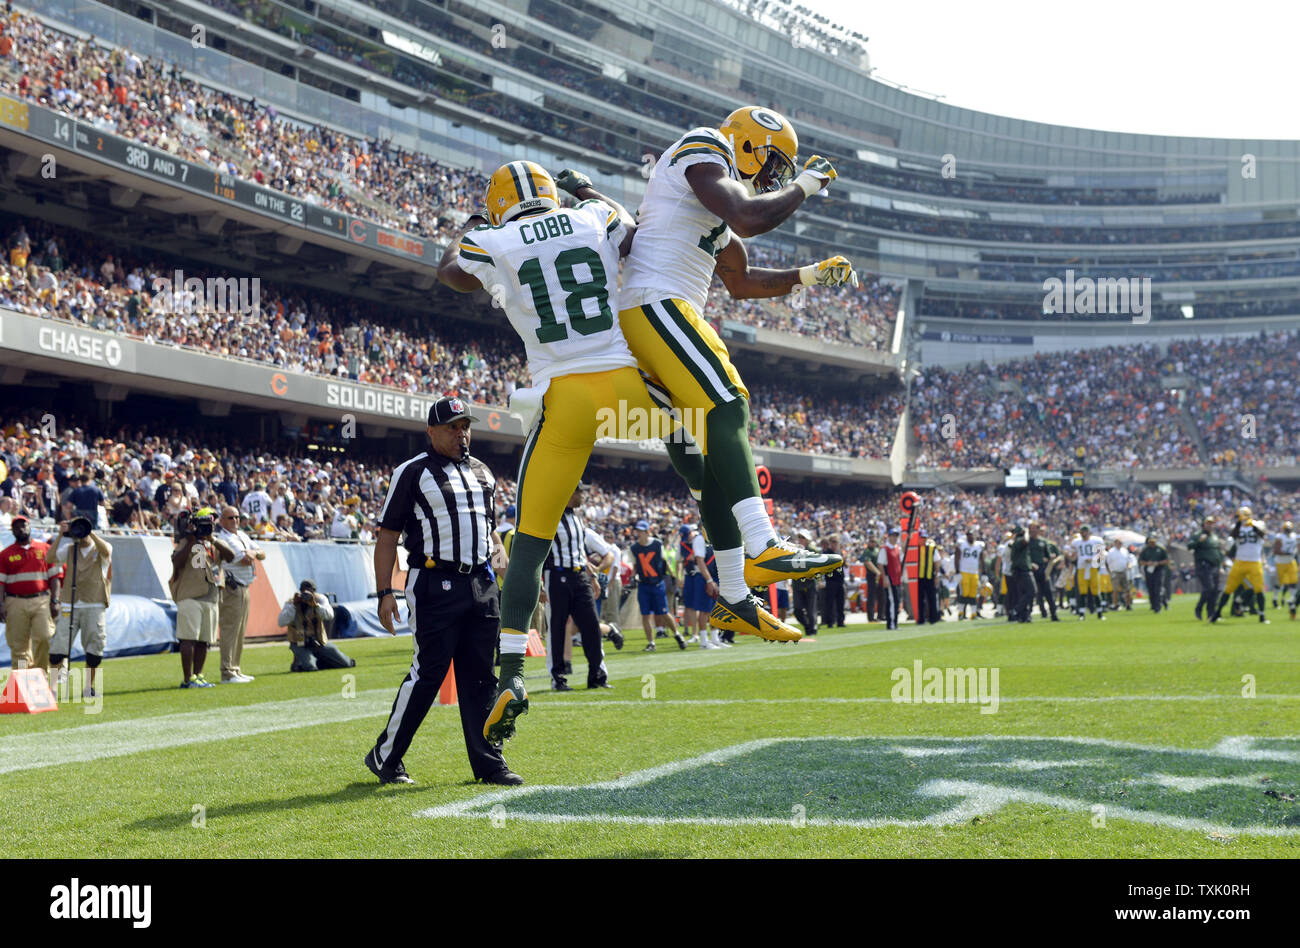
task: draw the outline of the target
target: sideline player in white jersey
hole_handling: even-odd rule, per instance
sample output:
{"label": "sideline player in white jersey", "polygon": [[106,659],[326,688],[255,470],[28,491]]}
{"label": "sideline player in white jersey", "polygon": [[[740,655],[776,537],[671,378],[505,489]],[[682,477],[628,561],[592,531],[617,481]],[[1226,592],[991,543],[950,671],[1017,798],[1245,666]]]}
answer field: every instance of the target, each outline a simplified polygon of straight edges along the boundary
{"label": "sideline player in white jersey", "polygon": [[[1275,535],[1272,548],[1277,574],[1277,584],[1281,593],[1282,605],[1287,605],[1288,590],[1291,590],[1290,615],[1292,619],[1296,618],[1297,600],[1300,600],[1300,568],[1297,563],[1297,552],[1300,541],[1296,534],[1292,521],[1287,520],[1282,524],[1280,532]],[[1275,590],[1274,607],[1278,607],[1277,589]]]}
{"label": "sideline player in white jersey", "polygon": [[[761,498],[748,437],[748,393],[722,340],[704,318],[709,286],[715,271],[734,298],[781,297],[803,286],[858,284],[849,260],[839,255],[798,269],[751,268],[742,238],[764,234],[786,221],[805,200],[834,181],[836,173],[829,160],[813,155],[796,177],[797,135],[788,121],[773,110],[751,106],[735,110],[718,128],[700,127],[690,130],[664,152],[652,170],[638,214],[638,233],[623,276],[621,323],[639,366],[683,414],[688,429],[704,455],[706,477],[700,488],[701,525],[715,550],[721,596],[713,616],[727,613],[728,602],[743,599],[749,588],[829,572],[844,566],[840,554],[814,552],[777,538]],[[600,198],[585,175],[565,170],[556,182],[578,198]]]}
{"label": "sideline player in white jersey", "polygon": [[966,619],[966,605],[970,605],[973,612],[972,618],[978,618],[980,614],[978,601],[980,592],[980,565],[985,545],[983,540],[978,539],[978,528],[972,526],[967,531],[965,540],[958,543],[958,564],[960,576],[957,604],[959,619]]}
{"label": "sideline player in white jersey", "polygon": [[[536,418],[525,422],[530,430],[519,471],[516,503],[518,519],[502,594],[501,671],[497,697],[484,728],[485,738],[496,744],[514,735],[514,719],[529,709],[522,671],[529,622],[539,598],[542,568],[564,511],[581,478],[602,425],[610,416],[657,420],[660,430],[673,431],[674,423],[651,398],[619,326],[617,276],[620,256],[629,250],[637,226],[617,203],[588,200],[569,210],[559,207],[557,187],[548,172],[533,162],[516,161],[501,167],[490,177],[486,195],[487,217],[472,215],[464,232],[446,248],[437,273],[441,282],[459,292],[488,291],[500,304],[525,345],[533,385],[511,401],[514,409]],[[796,641],[801,634],[771,618],[747,630],[773,640]]]}
{"label": "sideline player in white jersey", "polygon": [[1079,538],[1072,541],[1071,545],[1076,555],[1076,586],[1078,598],[1076,610],[1078,617],[1082,622],[1089,610],[1095,612],[1100,620],[1105,620],[1104,608],[1101,599],[1101,559],[1104,549],[1104,540],[1099,536],[1094,536],[1089,526],[1083,524],[1079,531]]}
{"label": "sideline player in white jersey", "polygon": [[1241,506],[1237,513],[1237,521],[1231,533],[1236,546],[1233,556],[1233,562],[1218,603],[1210,617],[1211,622],[1217,622],[1223,609],[1244,580],[1254,592],[1260,623],[1269,624],[1265,611],[1265,591],[1263,565],[1266,532],[1264,522],[1255,519],[1249,506]]}
{"label": "sideline player in white jersey", "polygon": [[1004,535],[1002,542],[996,547],[998,580],[997,584],[998,594],[997,601],[998,605],[995,615],[1006,615],[1011,622],[1008,598],[1009,583],[1008,579],[1011,572],[1011,532],[1007,531]]}

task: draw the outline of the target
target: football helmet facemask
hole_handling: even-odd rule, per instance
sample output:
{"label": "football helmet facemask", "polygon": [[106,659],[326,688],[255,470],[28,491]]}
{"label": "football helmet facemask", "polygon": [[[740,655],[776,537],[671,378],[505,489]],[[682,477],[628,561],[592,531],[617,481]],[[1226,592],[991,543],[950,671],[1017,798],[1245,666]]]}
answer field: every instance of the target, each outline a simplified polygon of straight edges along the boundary
{"label": "football helmet facemask", "polygon": [[731,141],[737,169],[743,180],[751,180],[754,191],[761,193],[779,190],[794,179],[798,140],[794,127],[780,114],[770,109],[752,106],[746,106],[732,112],[719,127],[720,134]]}
{"label": "football helmet facemask", "polygon": [[493,226],[502,224],[526,212],[541,210],[553,210],[559,208],[558,197],[559,193],[553,178],[546,170],[535,162],[520,160],[511,162],[498,168],[490,177],[486,195],[486,207],[489,220]]}

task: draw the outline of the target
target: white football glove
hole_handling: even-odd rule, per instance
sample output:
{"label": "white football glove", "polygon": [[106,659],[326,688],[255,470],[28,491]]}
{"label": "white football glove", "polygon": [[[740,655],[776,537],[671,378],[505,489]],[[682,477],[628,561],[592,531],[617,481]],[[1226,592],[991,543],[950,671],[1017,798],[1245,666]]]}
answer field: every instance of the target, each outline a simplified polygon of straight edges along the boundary
{"label": "white football glove", "polygon": [[821,156],[814,155],[805,163],[803,171],[795,178],[794,183],[803,189],[808,198],[825,188],[829,183],[837,178],[837,173],[829,160]]}
{"label": "white football glove", "polygon": [[858,277],[849,260],[841,254],[803,267],[799,270],[801,284],[805,286],[818,285],[831,286],[850,284],[854,287],[859,287]]}

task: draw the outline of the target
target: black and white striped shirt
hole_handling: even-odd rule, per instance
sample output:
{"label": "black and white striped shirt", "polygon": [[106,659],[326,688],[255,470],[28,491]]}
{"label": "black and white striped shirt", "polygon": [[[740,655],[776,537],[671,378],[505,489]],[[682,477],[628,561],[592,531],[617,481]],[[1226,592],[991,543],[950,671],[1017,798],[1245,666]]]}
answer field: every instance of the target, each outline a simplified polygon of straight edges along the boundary
{"label": "black and white striped shirt", "polygon": [[393,473],[379,520],[380,527],[404,533],[409,566],[477,566],[489,560],[492,550],[491,537],[495,524],[494,494],[495,479],[485,464],[473,457],[461,462],[427,451],[399,465]]}
{"label": "black and white striped shirt", "polygon": [[614,548],[607,543],[596,533],[586,528],[582,519],[576,511],[566,509],[559,523],[556,535],[553,541],[547,565],[552,568],[569,569],[585,566],[587,553],[598,553],[603,556]]}

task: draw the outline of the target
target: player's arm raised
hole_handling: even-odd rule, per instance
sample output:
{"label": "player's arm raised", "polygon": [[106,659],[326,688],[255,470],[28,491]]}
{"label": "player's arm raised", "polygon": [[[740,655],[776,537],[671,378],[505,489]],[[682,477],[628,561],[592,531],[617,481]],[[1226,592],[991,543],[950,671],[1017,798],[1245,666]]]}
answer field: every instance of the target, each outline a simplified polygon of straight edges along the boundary
{"label": "player's arm raised", "polygon": [[774,192],[752,194],[740,183],[731,177],[722,165],[710,162],[695,163],[685,171],[686,179],[702,205],[726,223],[736,235],[744,238],[757,236],[772,230],[788,219],[807,197],[821,190],[838,176],[829,160],[814,155],[805,165],[804,170],[786,186]]}
{"label": "player's arm raised", "polygon": [[801,268],[777,269],[749,266],[747,251],[742,240],[734,238],[725,244],[716,256],[715,271],[734,299],[768,298],[786,295],[796,288],[805,285],[837,285],[848,283],[858,286],[858,278],[849,261],[844,256],[837,256]]}
{"label": "player's arm raised", "polygon": [[462,239],[472,230],[489,222],[482,214],[475,213],[468,218],[464,227],[448,244],[443,253],[437,272],[439,282],[458,292],[472,292],[482,288],[482,283],[477,277],[465,271],[461,266],[459,260]]}
{"label": "player's arm raised", "polygon": [[629,253],[637,225],[635,219],[620,203],[596,190],[588,176],[573,169],[563,169],[555,176],[556,186],[570,194],[580,201],[591,200],[598,200],[608,205],[617,213],[619,222],[626,232],[619,248],[621,256],[625,256]]}

